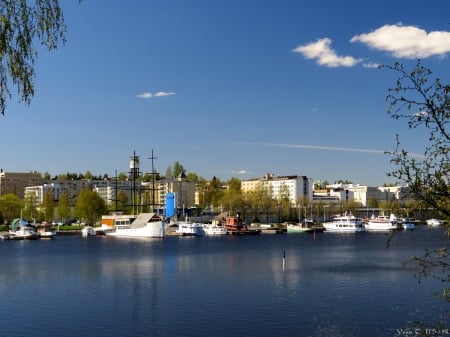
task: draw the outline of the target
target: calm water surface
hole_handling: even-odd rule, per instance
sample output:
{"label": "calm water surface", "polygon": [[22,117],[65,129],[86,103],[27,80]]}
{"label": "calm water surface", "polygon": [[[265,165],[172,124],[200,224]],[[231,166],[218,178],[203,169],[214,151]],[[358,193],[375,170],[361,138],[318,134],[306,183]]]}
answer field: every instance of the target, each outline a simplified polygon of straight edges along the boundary
{"label": "calm water surface", "polygon": [[[0,274],[0,335],[9,337],[30,336],[60,337],[85,336],[256,336],[401,336],[400,330],[417,321],[434,321],[450,307],[433,294],[445,285],[429,278],[418,284],[413,273],[402,269],[402,262],[414,255],[422,254],[425,248],[441,247],[449,242],[443,230],[420,227],[413,231],[397,233],[387,250],[387,235],[378,233],[336,234],[331,233],[305,234],[264,235],[241,237],[170,237],[164,240],[114,238],[101,236],[84,238],[67,236],[49,240],[0,242],[1,269]],[[287,255],[283,271],[283,252]]]}

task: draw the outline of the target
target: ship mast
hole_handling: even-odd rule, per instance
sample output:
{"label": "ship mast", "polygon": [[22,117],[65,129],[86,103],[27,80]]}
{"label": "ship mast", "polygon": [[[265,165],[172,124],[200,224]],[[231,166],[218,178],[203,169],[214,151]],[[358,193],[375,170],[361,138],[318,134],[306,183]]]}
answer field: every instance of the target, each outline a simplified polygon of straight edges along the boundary
{"label": "ship mast", "polygon": [[154,212],[155,204],[155,188],[156,174],[154,166],[154,160],[158,158],[154,156],[153,149],[152,149],[151,153],[151,157],[147,158],[151,160],[151,164],[152,190],[151,188],[152,196],[152,201],[151,205],[152,207],[151,212]]}

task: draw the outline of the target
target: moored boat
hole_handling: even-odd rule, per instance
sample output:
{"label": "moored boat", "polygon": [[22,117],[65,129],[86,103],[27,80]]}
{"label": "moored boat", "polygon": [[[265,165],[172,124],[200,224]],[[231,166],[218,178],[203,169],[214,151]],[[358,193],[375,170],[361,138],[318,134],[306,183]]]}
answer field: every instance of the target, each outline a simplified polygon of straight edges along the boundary
{"label": "moored boat", "polygon": [[367,222],[365,226],[367,231],[388,231],[402,229],[402,225],[394,214],[392,214],[388,217],[383,215],[378,216],[372,215],[372,216]]}
{"label": "moored boat", "polygon": [[235,235],[256,235],[261,233],[261,229],[251,229],[246,226],[240,217],[240,215],[238,212],[237,216],[231,216],[227,217],[224,225],[223,225],[228,234]]}
{"label": "moored boat", "polygon": [[224,235],[228,234],[227,230],[223,227],[218,225],[212,224],[204,224],[203,227],[203,229],[206,235]]}
{"label": "moored boat", "polygon": [[14,240],[15,239],[35,239],[39,238],[39,233],[36,232],[34,228],[28,225],[21,225],[18,229],[10,231],[10,239],[12,235]]}
{"label": "moored boat", "polygon": [[427,225],[432,227],[437,226],[439,226],[443,224],[442,220],[440,220],[435,218],[431,218],[426,220]]}
{"label": "moored boat", "polygon": [[344,215],[340,215],[334,216],[332,220],[328,222],[324,222],[323,225],[325,231],[332,232],[362,232],[366,230],[363,220],[360,218],[356,217],[350,213],[349,214],[345,213]]}
{"label": "moored boat", "polygon": [[95,229],[91,226],[84,226],[81,231],[83,237],[91,236],[95,236],[96,234],[96,233]]}
{"label": "moored boat", "polygon": [[286,226],[286,232],[289,233],[303,233],[310,232],[314,231],[311,224],[303,222],[301,223],[288,223]]}
{"label": "moored boat", "polygon": [[205,232],[202,225],[198,223],[190,222],[179,222],[178,224],[178,228],[176,231],[177,234],[185,236],[201,236],[205,235]]}
{"label": "moored boat", "polygon": [[116,224],[113,230],[106,232],[105,234],[110,236],[123,237],[135,237],[158,238],[164,238],[166,235],[166,223],[164,219],[154,213],[141,213],[130,223],[120,224]]}

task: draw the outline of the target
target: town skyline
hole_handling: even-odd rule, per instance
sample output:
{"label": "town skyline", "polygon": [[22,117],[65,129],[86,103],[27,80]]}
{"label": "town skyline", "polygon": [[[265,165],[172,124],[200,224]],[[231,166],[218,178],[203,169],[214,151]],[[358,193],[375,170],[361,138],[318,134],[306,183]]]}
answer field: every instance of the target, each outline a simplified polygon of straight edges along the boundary
{"label": "town skyline", "polygon": [[392,119],[386,114],[388,89],[394,87],[399,74],[379,66],[399,62],[411,70],[419,59],[444,83],[449,83],[448,56],[450,49],[450,27],[445,14],[450,5],[433,0],[421,7],[383,0],[370,8],[363,8],[351,1],[337,2],[326,0],[304,3],[292,0],[232,1],[214,3],[207,1],[135,1],[128,4],[99,0],[61,3],[67,27],[67,43],[54,51],[46,52],[38,48],[39,56],[36,63],[36,93],[29,107],[19,102],[14,92],[0,121],[0,134],[3,141],[0,166],[4,171],[21,172],[36,170],[54,175],[70,172],[92,172],[114,176],[115,172],[128,172],[128,161],[134,150],[140,157],[143,171],[150,172],[151,164],[148,158],[155,152],[157,169],[161,174],[176,158],[187,170],[207,179],[215,176],[226,181],[233,177],[244,180],[270,173],[281,175],[304,175],[319,180],[337,181],[346,179],[355,183],[376,186],[396,183],[385,174],[394,170],[387,152],[394,150],[398,134],[400,145],[416,156],[422,155],[428,137],[424,129],[409,130],[406,121]]}

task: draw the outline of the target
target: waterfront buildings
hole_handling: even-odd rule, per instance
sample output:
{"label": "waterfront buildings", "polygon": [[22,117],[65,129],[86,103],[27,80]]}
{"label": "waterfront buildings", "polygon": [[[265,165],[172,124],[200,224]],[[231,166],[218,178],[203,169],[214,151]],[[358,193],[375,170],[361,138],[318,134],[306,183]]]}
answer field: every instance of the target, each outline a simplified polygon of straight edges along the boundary
{"label": "waterfront buildings", "polygon": [[280,200],[283,198],[288,198],[292,206],[296,205],[299,198],[305,198],[309,200],[313,200],[313,183],[312,179],[305,176],[291,175],[293,176],[277,176],[273,173],[269,173],[260,178],[254,178],[247,180],[241,181],[241,189],[244,193],[250,191],[265,190],[276,200]]}

